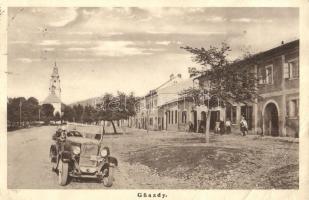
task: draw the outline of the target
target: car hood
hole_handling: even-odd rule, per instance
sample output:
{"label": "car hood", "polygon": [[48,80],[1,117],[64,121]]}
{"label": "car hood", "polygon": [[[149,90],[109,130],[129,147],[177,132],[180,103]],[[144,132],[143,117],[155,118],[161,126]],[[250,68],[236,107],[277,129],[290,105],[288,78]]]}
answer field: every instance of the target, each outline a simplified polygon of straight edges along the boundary
{"label": "car hood", "polygon": [[98,146],[99,142],[100,141],[96,140],[82,137],[67,137],[67,140],[75,143],[86,144],[86,143],[89,144],[97,144]]}

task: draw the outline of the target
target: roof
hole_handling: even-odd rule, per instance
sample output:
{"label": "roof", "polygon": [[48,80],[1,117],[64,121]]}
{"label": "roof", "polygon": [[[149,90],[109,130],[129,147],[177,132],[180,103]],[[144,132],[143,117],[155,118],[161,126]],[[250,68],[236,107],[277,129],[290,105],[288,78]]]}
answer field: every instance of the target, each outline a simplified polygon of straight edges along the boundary
{"label": "roof", "polygon": [[177,101],[177,100],[179,97],[179,92],[180,94],[183,90],[188,89],[191,87],[193,87],[193,80],[192,78],[188,78],[190,79],[183,80],[179,82],[174,84],[167,87],[162,88],[158,90],[158,95],[160,99],[159,103],[158,101],[158,106],[160,106],[169,102],[173,101]]}
{"label": "roof", "polygon": [[42,102],[46,104],[47,103],[61,103],[61,101],[59,97],[55,94],[49,94],[45,100]]}
{"label": "roof", "polygon": [[[289,49],[291,49],[299,47],[299,39],[286,43],[282,44],[281,45],[265,51],[263,51],[259,53],[254,54],[248,58],[242,59],[243,60],[238,60],[230,64],[233,66],[240,65],[244,65],[249,63],[253,61],[253,60],[257,60],[262,59],[266,57],[275,55],[276,54],[281,53]],[[207,72],[204,73],[195,77],[194,79],[198,79],[207,75]]]}

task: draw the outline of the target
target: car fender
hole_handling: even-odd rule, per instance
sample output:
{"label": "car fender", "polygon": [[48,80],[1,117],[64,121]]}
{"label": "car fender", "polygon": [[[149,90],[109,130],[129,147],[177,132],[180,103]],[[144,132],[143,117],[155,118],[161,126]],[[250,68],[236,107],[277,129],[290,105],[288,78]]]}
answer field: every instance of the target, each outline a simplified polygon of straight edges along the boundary
{"label": "car fender", "polygon": [[62,151],[60,155],[60,160],[61,158],[62,162],[69,162],[71,159],[71,152],[69,151]]}
{"label": "car fender", "polygon": [[108,158],[108,162],[110,166],[118,166],[118,160],[114,157],[109,156]]}

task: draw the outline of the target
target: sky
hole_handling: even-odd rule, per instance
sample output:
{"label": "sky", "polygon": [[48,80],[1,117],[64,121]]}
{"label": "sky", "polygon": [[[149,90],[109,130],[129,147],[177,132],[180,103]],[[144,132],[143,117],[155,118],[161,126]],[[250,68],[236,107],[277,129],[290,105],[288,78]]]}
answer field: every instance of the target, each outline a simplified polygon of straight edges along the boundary
{"label": "sky", "polygon": [[180,47],[185,46],[200,47],[219,46],[223,41],[231,46],[230,59],[235,59],[241,56],[245,50],[255,53],[279,46],[282,41],[288,42],[299,38],[298,8],[249,8],[155,7],[142,8],[136,7],[69,8],[33,7],[25,8],[9,8],[8,29],[8,97],[16,97],[21,96],[28,97],[32,96],[42,101],[47,97],[50,77],[55,62],[57,62],[61,81],[62,101],[66,104],[102,95],[106,92],[116,93],[116,91],[133,92],[138,96],[145,95],[148,91],[157,87],[169,79],[169,74],[182,74],[183,79],[188,77],[188,67],[197,66],[192,60],[191,55]]}

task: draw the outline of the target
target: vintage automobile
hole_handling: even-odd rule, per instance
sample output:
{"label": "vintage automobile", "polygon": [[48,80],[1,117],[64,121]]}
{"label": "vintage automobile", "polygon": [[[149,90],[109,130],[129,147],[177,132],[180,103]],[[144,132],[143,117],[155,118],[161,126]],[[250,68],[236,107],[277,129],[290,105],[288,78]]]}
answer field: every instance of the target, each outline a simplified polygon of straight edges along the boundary
{"label": "vintage automobile", "polygon": [[58,183],[63,186],[68,183],[69,178],[95,178],[105,186],[107,187],[111,187],[113,183],[113,173],[114,167],[118,166],[118,162],[116,158],[110,156],[110,152],[109,148],[102,145],[102,140],[99,141],[94,139],[85,138],[79,131],[73,130],[68,131],[59,129],[53,136],[54,144],[51,145],[50,150],[50,158],[52,165],[52,170],[58,173]]}

